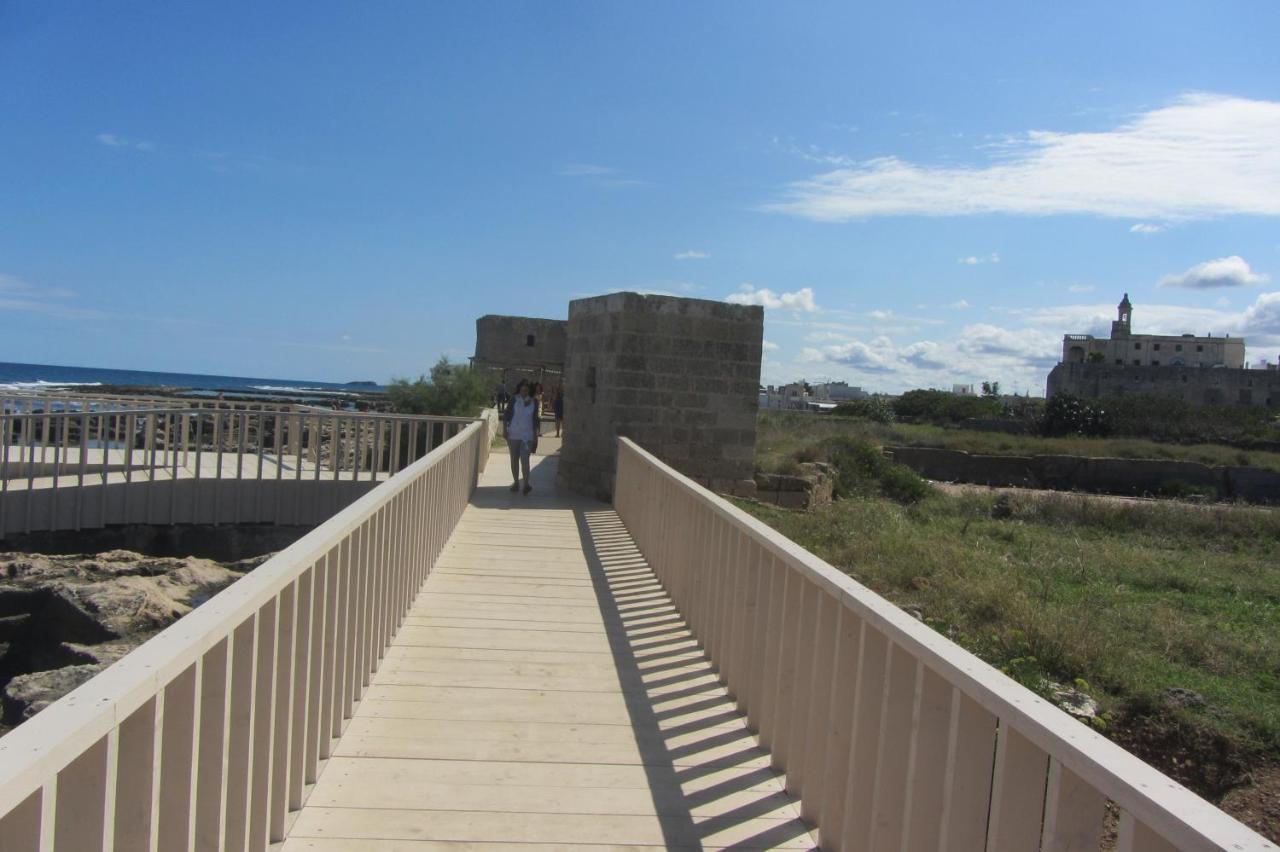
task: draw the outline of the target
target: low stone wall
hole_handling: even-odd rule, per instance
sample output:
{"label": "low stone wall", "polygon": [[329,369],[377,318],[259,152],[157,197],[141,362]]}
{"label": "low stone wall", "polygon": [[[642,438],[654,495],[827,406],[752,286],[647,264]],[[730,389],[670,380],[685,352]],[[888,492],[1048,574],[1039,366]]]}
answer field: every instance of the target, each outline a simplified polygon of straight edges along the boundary
{"label": "low stone wall", "polygon": [[885,447],[895,462],[908,466],[924,477],[939,481],[1141,496],[1176,493],[1180,489],[1210,492],[1223,499],[1238,499],[1254,503],[1280,503],[1280,473],[1248,467],[1228,466],[1210,466],[1195,462],[1170,460],[1099,458],[1053,455],[1017,456],[972,454],[964,451],[914,447]]}
{"label": "low stone wall", "polygon": [[757,473],[755,477],[756,491],[755,498],[761,502],[773,504],[786,508],[809,510],[832,502],[834,481],[828,466],[820,463],[801,464],[801,475]]}

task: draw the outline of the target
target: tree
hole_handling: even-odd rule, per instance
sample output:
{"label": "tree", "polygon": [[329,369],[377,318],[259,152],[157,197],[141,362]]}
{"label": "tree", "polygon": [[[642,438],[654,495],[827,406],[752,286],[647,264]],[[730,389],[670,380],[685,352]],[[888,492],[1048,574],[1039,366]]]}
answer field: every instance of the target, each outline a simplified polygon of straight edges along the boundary
{"label": "tree", "polygon": [[421,376],[413,382],[403,378],[393,379],[387,392],[394,412],[404,414],[418,414],[473,417],[490,400],[490,389],[485,378],[468,365],[452,363],[444,356],[431,368],[429,376]]}
{"label": "tree", "polygon": [[985,381],[981,383],[982,391],[982,396],[986,398],[998,398],[1000,395],[1000,382],[993,382]]}
{"label": "tree", "polygon": [[1112,430],[1111,418],[1106,410],[1099,406],[1069,394],[1058,393],[1048,399],[1041,424],[1043,434],[1051,436],[1078,435],[1088,437],[1104,437],[1110,434]]}

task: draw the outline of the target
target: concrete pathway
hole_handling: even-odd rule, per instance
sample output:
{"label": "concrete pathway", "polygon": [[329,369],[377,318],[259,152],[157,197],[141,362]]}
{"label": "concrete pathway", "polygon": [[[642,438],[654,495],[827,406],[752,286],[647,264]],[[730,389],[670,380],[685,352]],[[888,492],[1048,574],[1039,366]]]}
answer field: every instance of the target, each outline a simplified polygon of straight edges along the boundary
{"label": "concrete pathway", "polygon": [[[813,840],[775,771],[611,508],[555,489],[555,457],[537,457],[531,496],[511,492],[506,453],[495,453],[472,501],[290,832],[283,852],[420,852],[449,849],[627,849],[814,848]],[[543,438],[542,451],[554,452],[559,443]]]}

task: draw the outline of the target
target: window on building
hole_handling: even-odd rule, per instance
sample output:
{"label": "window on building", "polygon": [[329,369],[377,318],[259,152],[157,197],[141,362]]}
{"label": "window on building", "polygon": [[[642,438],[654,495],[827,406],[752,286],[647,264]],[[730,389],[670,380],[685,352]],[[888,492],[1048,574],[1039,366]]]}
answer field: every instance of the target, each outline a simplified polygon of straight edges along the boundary
{"label": "window on building", "polygon": [[1115,361],[1116,365],[1123,365],[1123,359],[1116,358]]}
{"label": "window on building", "polygon": [[530,334],[526,336],[526,347],[535,347],[535,335]]}
{"label": "window on building", "polygon": [[1141,364],[1141,360],[1139,359],[1133,359],[1133,365],[1136,366],[1140,366]]}
{"label": "window on building", "polygon": [[1161,347],[1161,343],[1154,343],[1153,346],[1154,351],[1160,351]]}
{"label": "window on building", "polygon": [[1151,366],[1159,366],[1161,362],[1157,359],[1153,359],[1151,362]]}
{"label": "window on building", "polygon": [[1182,344],[1176,344],[1175,347],[1175,351],[1181,352],[1183,348]]}
{"label": "window on building", "polygon": [[1203,345],[1197,345],[1196,350],[1198,352],[1203,352]]}
{"label": "window on building", "polygon": [[1134,345],[1134,349],[1136,350],[1140,350],[1141,346],[1141,342],[1135,342]]}

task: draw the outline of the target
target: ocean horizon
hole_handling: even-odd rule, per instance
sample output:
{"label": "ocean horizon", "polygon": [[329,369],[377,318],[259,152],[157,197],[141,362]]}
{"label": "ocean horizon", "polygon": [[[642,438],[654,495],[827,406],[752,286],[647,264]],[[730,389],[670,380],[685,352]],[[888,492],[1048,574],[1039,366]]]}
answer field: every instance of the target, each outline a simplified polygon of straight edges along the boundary
{"label": "ocean horizon", "polygon": [[59,389],[80,390],[103,386],[129,386],[188,389],[198,395],[232,392],[242,395],[258,393],[276,395],[295,392],[324,395],[340,395],[382,391],[386,389],[384,385],[365,382],[338,383],[308,380],[248,377],[99,368],[90,367],[0,362],[0,392],[46,391]]}

